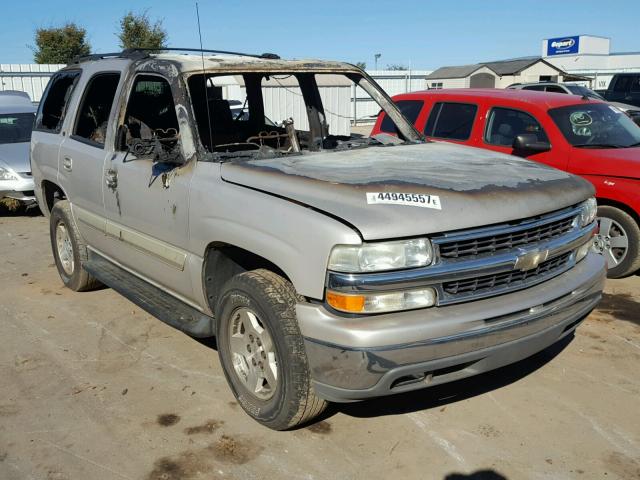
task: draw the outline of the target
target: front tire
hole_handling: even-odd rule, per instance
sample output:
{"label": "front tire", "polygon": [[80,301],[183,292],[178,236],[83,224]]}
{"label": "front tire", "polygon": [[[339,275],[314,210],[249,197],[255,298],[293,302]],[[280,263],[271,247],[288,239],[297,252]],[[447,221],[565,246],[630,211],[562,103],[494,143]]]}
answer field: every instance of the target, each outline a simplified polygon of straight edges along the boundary
{"label": "front tire", "polygon": [[263,269],[240,273],[227,282],[221,295],[216,312],[217,321],[216,334],[220,360],[228,383],[238,402],[247,413],[258,422],[274,430],[285,430],[307,422],[321,413],[326,406],[326,401],[316,397],[312,387],[303,338],[297,324],[295,308],[298,297],[291,283],[274,273]]}
{"label": "front tire", "polygon": [[594,240],[594,249],[606,257],[608,268],[608,278],[621,278],[631,275],[640,268],[640,228],[634,218],[622,210],[611,206],[604,205],[598,207],[597,217],[599,231]]}
{"label": "front tire", "polygon": [[75,291],[85,291],[97,288],[101,285],[99,281],[90,275],[83,268],[83,264],[88,260],[88,253],[86,245],[79,232],[72,216],[70,204],[67,200],[62,200],[55,203],[51,211],[50,220],[50,235],[54,259],[59,274],[65,286]]}

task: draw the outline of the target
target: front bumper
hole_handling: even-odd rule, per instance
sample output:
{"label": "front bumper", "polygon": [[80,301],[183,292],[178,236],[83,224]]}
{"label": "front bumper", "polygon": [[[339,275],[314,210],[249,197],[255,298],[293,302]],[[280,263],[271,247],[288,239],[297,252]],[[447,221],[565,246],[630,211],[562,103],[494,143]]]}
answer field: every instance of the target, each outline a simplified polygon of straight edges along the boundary
{"label": "front bumper", "polygon": [[332,314],[321,306],[305,303],[298,304],[297,313],[301,331],[304,337],[314,386],[318,395],[330,401],[345,402],[409,391],[466,377],[507,365],[535,354],[570,334],[599,302],[606,277],[605,260],[599,255],[592,253],[570,270],[542,284],[523,290],[487,299],[456,305],[366,317],[344,317]]}
{"label": "front bumper", "polygon": [[36,198],[34,192],[34,179],[22,174],[18,174],[18,180],[12,180],[0,181],[0,199],[6,197],[21,201],[26,204],[31,204],[36,202]]}

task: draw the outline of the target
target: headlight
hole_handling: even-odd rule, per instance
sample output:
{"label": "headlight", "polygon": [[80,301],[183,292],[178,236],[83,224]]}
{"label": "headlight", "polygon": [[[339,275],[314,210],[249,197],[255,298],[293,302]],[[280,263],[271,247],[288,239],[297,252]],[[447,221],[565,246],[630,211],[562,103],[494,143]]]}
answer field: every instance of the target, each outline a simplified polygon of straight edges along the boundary
{"label": "headlight", "polygon": [[591,223],[595,220],[597,212],[597,203],[595,198],[592,197],[587,200],[581,204],[580,220],[580,226],[584,227]]}
{"label": "headlight", "polygon": [[0,167],[0,181],[18,180],[18,178],[9,170],[5,168]]}
{"label": "headlight", "polygon": [[374,313],[381,313],[405,310],[409,310],[429,307],[435,304],[436,295],[434,289],[430,288],[422,288],[418,289],[396,292],[357,294],[344,294],[332,291],[327,291],[326,299],[328,304],[337,310],[350,313],[357,313],[361,314]]}
{"label": "headlight", "polygon": [[594,240],[595,239],[591,238],[576,250],[576,262],[578,262],[585,258],[591,249],[593,245]]}
{"label": "headlight", "polygon": [[339,245],[334,247],[330,255],[328,268],[333,271],[353,273],[358,272],[372,272],[419,267],[431,264],[433,259],[433,250],[430,241],[425,238],[389,242],[367,243],[360,245]]}

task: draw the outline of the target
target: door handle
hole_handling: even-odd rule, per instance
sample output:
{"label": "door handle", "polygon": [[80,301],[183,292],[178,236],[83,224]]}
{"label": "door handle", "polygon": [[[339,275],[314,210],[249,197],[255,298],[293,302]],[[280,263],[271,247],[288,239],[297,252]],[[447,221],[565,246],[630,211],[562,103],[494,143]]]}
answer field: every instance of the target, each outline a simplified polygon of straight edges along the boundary
{"label": "door handle", "polygon": [[111,169],[110,169],[106,171],[105,178],[105,183],[108,188],[113,189],[117,188],[117,170]]}
{"label": "door handle", "polygon": [[62,165],[65,170],[70,171],[72,170],[72,160],[70,157],[66,157],[66,155],[63,159]]}

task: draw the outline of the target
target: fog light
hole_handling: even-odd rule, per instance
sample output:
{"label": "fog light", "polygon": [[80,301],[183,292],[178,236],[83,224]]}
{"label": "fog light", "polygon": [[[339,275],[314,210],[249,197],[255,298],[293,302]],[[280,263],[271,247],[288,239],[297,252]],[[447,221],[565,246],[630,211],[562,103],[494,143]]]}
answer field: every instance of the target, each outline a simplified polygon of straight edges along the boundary
{"label": "fog light", "polygon": [[419,289],[396,292],[379,293],[362,295],[346,294],[333,291],[327,291],[326,299],[328,304],[335,309],[343,312],[364,314],[369,313],[378,313],[408,310],[430,307],[435,304],[436,295],[434,289],[430,288]]}
{"label": "fog light", "polygon": [[578,262],[585,258],[591,249],[593,245],[593,238],[591,238],[585,243],[576,250],[576,262]]}

